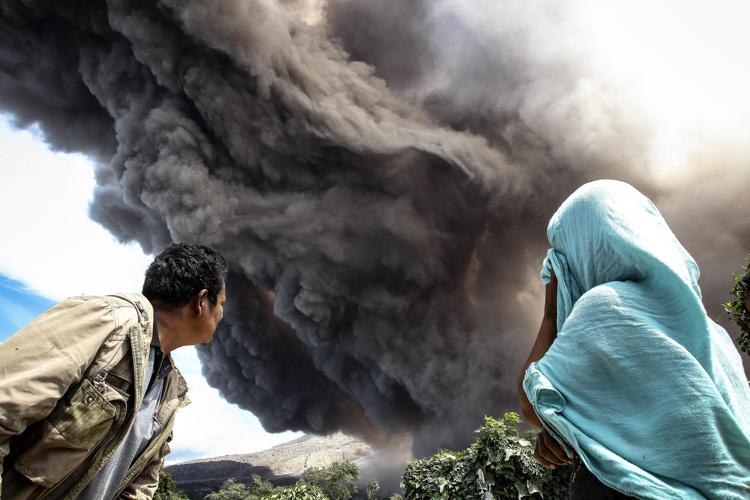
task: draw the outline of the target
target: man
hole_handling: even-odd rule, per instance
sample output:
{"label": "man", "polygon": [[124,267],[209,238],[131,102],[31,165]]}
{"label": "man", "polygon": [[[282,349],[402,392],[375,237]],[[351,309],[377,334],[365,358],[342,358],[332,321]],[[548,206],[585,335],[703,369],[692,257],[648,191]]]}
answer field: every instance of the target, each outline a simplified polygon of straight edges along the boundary
{"label": "man", "polygon": [[107,499],[112,498],[148,499],[155,494],[164,457],[168,452],[176,411],[189,403],[186,383],[171,361],[170,352],[182,346],[209,343],[222,317],[225,298],[226,260],[215,251],[200,245],[172,244],[159,254],[147,269],[142,294],[73,297],[63,301],[35,319],[0,345],[0,497],[6,499],[49,498]]}

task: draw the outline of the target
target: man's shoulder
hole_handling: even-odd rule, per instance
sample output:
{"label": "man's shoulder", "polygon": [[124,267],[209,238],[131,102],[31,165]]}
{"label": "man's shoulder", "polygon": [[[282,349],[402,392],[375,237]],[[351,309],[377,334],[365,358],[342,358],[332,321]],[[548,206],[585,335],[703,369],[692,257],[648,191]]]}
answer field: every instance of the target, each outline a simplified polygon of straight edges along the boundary
{"label": "man's shoulder", "polygon": [[149,325],[149,339],[154,321],[154,314],[153,307],[146,297],[139,293],[119,293],[101,297],[112,306],[114,315],[116,316],[118,323],[126,329],[139,324],[144,325]]}
{"label": "man's shoulder", "polygon": [[126,303],[133,305],[137,302],[139,302],[151,310],[152,306],[146,297],[140,293],[134,292],[121,292],[103,295],[95,295],[85,294],[70,296],[61,301],[62,302],[76,301],[77,302],[103,302],[112,305],[121,306]]}
{"label": "man's shoulder", "polygon": [[106,300],[115,307],[134,309],[142,314],[147,315],[150,321],[153,317],[153,307],[146,297],[140,293],[117,293],[101,297],[102,300]]}
{"label": "man's shoulder", "polygon": [[153,307],[146,297],[139,293],[116,293],[108,295],[81,295],[69,297],[58,304],[53,308],[74,308],[78,311],[85,309],[95,309],[101,312],[102,317],[108,316],[119,326],[141,323],[152,323],[154,317]]}

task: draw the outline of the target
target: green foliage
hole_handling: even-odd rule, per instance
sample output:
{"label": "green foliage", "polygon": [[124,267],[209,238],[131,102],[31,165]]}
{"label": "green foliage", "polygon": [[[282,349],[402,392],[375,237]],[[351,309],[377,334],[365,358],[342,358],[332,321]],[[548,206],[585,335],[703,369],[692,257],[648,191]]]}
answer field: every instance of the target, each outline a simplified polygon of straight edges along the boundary
{"label": "green foliage", "polygon": [[551,471],[538,464],[533,457],[535,434],[521,434],[518,429],[520,418],[514,413],[506,413],[501,421],[486,416],[484,425],[477,430],[479,438],[464,452],[441,451],[427,459],[410,460],[401,483],[407,500],[500,499],[534,499],[557,500],[567,499],[570,468],[561,468]]}
{"label": "green foliage", "polygon": [[739,348],[746,353],[750,354],[750,312],[745,308],[744,301],[748,291],[742,286],[741,281],[744,274],[750,272],[750,257],[747,265],[745,265],[741,273],[733,277],[733,287],[730,292],[731,300],[723,305],[732,320],[740,327],[741,331],[738,341]]}
{"label": "green foliage", "polygon": [[[274,487],[267,482],[261,480],[255,475],[253,479],[253,484],[247,486],[231,478],[224,482],[223,486],[219,491],[208,494],[204,500],[329,500],[318,487],[307,483],[303,481],[299,481],[292,486],[284,487]],[[254,481],[257,477],[258,481]]]}
{"label": "green foliage", "polygon": [[175,482],[170,474],[167,473],[162,470],[159,475],[159,480],[158,487],[153,498],[156,500],[188,500],[188,497],[181,491],[177,490]]}
{"label": "green foliage", "polygon": [[374,478],[370,478],[367,485],[366,496],[367,500],[378,500],[379,498],[378,493],[380,489],[379,482]]}
{"label": "green foliage", "polygon": [[326,467],[308,469],[297,483],[292,486],[284,487],[275,487],[269,482],[263,480],[259,475],[252,475],[251,485],[245,485],[232,478],[226,480],[218,491],[209,493],[204,500],[350,500],[357,492],[357,488],[354,482],[359,478],[359,472],[357,466],[349,462],[343,462]]}
{"label": "green foliage", "polygon": [[263,497],[264,500],[329,500],[329,497],[326,496],[320,488],[300,480],[293,486],[278,488],[274,489],[274,492]]}
{"label": "green foliage", "polygon": [[251,484],[247,487],[250,495],[254,500],[254,497],[260,498],[264,498],[264,495],[268,495],[274,492],[275,488],[272,484],[268,481],[263,480],[259,475],[253,474],[251,478]]}
{"label": "green foliage", "polygon": [[[459,500],[468,499],[497,500],[510,499],[514,500],[529,499],[560,500],[568,498],[569,468],[559,468],[553,472],[538,464],[533,457],[533,445],[536,435],[519,432],[520,418],[514,413],[506,413],[500,421],[486,416],[483,425],[476,431],[479,438],[464,452],[440,451],[429,459],[410,460],[401,483],[406,495],[392,495],[388,500]],[[357,465],[345,461],[326,467],[308,469],[294,486],[276,487],[254,475],[251,485],[246,486],[233,479],[227,480],[219,491],[207,495],[205,500],[351,500],[358,492],[356,484],[359,474]],[[367,500],[378,500],[379,485],[376,479],[370,479],[365,493]]]}
{"label": "green foliage", "polygon": [[330,500],[349,500],[357,493],[358,489],[355,483],[359,476],[359,471],[357,466],[350,462],[346,461],[321,468],[315,467],[308,469],[302,475],[301,480],[320,488]]}
{"label": "green foliage", "polygon": [[205,500],[255,500],[260,498],[259,496],[251,494],[249,488],[244,484],[239,482],[233,478],[228,478],[223,484],[220,490],[210,493],[205,496]]}

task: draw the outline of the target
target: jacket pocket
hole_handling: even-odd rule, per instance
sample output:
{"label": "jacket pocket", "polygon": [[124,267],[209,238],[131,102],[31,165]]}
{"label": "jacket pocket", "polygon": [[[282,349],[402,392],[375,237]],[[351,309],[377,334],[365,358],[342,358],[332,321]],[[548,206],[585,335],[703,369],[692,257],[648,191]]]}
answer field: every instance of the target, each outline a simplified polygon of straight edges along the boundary
{"label": "jacket pocket", "polygon": [[77,390],[72,396],[69,404],[62,408],[60,412],[50,417],[50,422],[68,442],[83,447],[92,447],[101,440],[110,428],[115,416],[116,410],[113,404],[107,401],[102,393],[100,393],[88,379],[84,379]]}
{"label": "jacket pocket", "polygon": [[115,423],[123,419],[125,411],[125,398],[109,386],[94,385],[89,379],[84,379],[72,395],[63,399],[43,424],[40,437],[18,456],[13,467],[33,482],[50,489],[77,468],[113,429]]}

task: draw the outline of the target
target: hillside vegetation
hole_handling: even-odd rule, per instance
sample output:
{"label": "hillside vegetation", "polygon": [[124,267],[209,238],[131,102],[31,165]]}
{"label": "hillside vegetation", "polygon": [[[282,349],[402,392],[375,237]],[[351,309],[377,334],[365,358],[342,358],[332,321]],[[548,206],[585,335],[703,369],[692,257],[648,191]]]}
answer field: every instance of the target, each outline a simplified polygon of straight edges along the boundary
{"label": "hillside vegetation", "polygon": [[733,286],[730,292],[731,300],[723,305],[730,318],[733,321],[740,327],[740,335],[737,340],[738,345],[740,350],[750,355],[750,312],[745,307],[744,302],[745,298],[749,292],[745,287],[742,282],[743,277],[750,272],[750,256],[748,256],[748,263],[744,266],[739,274],[733,276]]}
{"label": "hillside vegetation", "polygon": [[485,417],[485,422],[477,431],[478,439],[462,452],[442,451],[426,459],[415,459],[408,463],[401,483],[406,499],[412,500],[499,499],[542,499],[548,500],[567,499],[570,468],[561,468],[551,471],[539,465],[533,457],[533,448],[536,437],[535,433],[520,433],[518,427],[521,419],[514,413],[506,413],[501,420]]}
{"label": "hillside vegetation", "polygon": [[[487,416],[477,432],[478,438],[464,451],[443,450],[428,458],[410,460],[400,483],[405,496],[393,495],[388,500],[404,499],[411,500],[461,500],[466,499],[499,500],[510,499],[514,500],[533,499],[555,500],[568,498],[569,467],[551,471],[540,466],[533,458],[534,433],[523,433],[519,431],[520,418],[514,413],[507,413],[499,420]],[[360,472],[355,464],[344,462],[321,468],[310,468],[293,486],[277,487],[255,475],[248,486],[233,479],[227,480],[220,489],[207,495],[204,500],[319,500],[381,499],[378,482],[371,478],[365,490],[356,486]],[[164,475],[155,499],[160,500],[181,500],[187,497],[177,492],[174,483],[168,475]]]}

